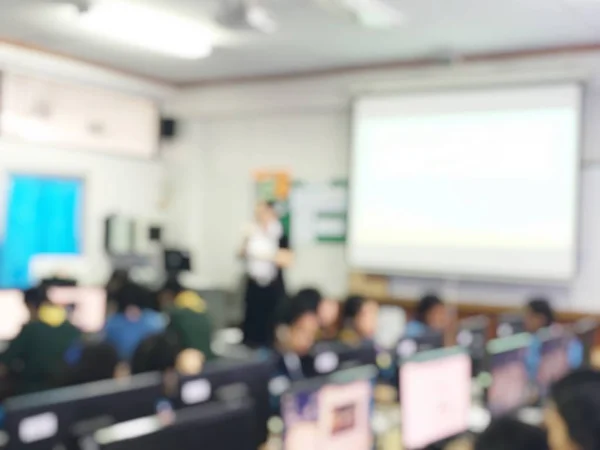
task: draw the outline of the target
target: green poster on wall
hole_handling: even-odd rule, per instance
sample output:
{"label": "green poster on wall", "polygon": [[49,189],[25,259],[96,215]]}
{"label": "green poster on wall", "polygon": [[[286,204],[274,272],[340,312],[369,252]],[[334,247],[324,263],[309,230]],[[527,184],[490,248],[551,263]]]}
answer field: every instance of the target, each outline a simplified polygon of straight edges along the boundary
{"label": "green poster on wall", "polygon": [[294,219],[291,230],[291,235],[294,245],[304,245],[314,243],[345,243],[347,230],[348,192],[348,180],[335,180],[330,182],[294,182],[292,193],[290,197],[290,205]]}

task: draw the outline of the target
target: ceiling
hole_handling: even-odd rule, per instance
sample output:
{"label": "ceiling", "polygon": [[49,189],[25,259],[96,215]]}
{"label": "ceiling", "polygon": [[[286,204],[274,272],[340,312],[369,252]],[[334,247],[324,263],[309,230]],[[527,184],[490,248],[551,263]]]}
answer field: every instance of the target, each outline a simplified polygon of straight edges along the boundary
{"label": "ceiling", "polygon": [[45,0],[0,0],[0,38],[40,48],[133,73],[178,84],[206,81],[277,74],[285,74],[423,58],[447,51],[462,53],[486,53],[596,43],[600,43],[600,0],[388,0],[405,12],[408,21],[402,26],[392,30],[376,30],[362,28],[347,18],[319,9],[316,0],[268,0],[280,23],[280,31],[272,35],[262,35],[246,32],[233,32],[220,28],[212,22],[220,0],[132,0],[193,18],[210,26],[216,41],[215,53],[208,59],[192,61],[167,57],[122,45],[88,34],[77,26],[77,15],[73,8]]}

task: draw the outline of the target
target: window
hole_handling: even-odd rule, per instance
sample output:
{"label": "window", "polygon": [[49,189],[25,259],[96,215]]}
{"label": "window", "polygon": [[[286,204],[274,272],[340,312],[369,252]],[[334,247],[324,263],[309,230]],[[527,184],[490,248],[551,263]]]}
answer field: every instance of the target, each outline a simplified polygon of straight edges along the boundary
{"label": "window", "polygon": [[10,176],[8,193],[4,240],[2,244],[0,266],[0,288],[22,288],[30,285],[29,265],[32,257],[41,254],[80,254],[82,250],[82,219],[84,184],[83,179],[14,174]]}

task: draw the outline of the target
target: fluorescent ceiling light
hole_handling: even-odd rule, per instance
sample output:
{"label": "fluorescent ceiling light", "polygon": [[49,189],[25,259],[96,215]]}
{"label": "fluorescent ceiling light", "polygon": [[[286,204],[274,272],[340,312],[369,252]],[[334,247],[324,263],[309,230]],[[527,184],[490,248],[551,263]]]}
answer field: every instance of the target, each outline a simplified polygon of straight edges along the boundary
{"label": "fluorescent ceiling light", "polygon": [[81,15],[80,20],[81,26],[107,38],[117,40],[123,43],[172,56],[188,59],[199,59],[209,56],[212,51],[212,39],[207,29],[198,22],[140,5],[121,2],[103,2],[95,4],[87,13]]}

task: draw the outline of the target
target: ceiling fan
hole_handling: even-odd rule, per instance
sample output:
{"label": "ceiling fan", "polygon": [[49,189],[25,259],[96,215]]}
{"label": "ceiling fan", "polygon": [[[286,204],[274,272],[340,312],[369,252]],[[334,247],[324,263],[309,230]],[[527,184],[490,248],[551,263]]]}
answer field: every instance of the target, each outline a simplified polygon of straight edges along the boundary
{"label": "ceiling fan", "polygon": [[342,14],[348,16],[361,25],[370,28],[392,28],[402,25],[406,19],[405,15],[396,7],[391,4],[389,0],[312,0],[316,3],[323,9],[336,14]]}
{"label": "ceiling fan", "polygon": [[247,30],[256,31],[267,34],[275,32],[279,27],[275,17],[268,7],[268,0],[219,0],[220,7],[215,20],[225,27],[237,30]]}

